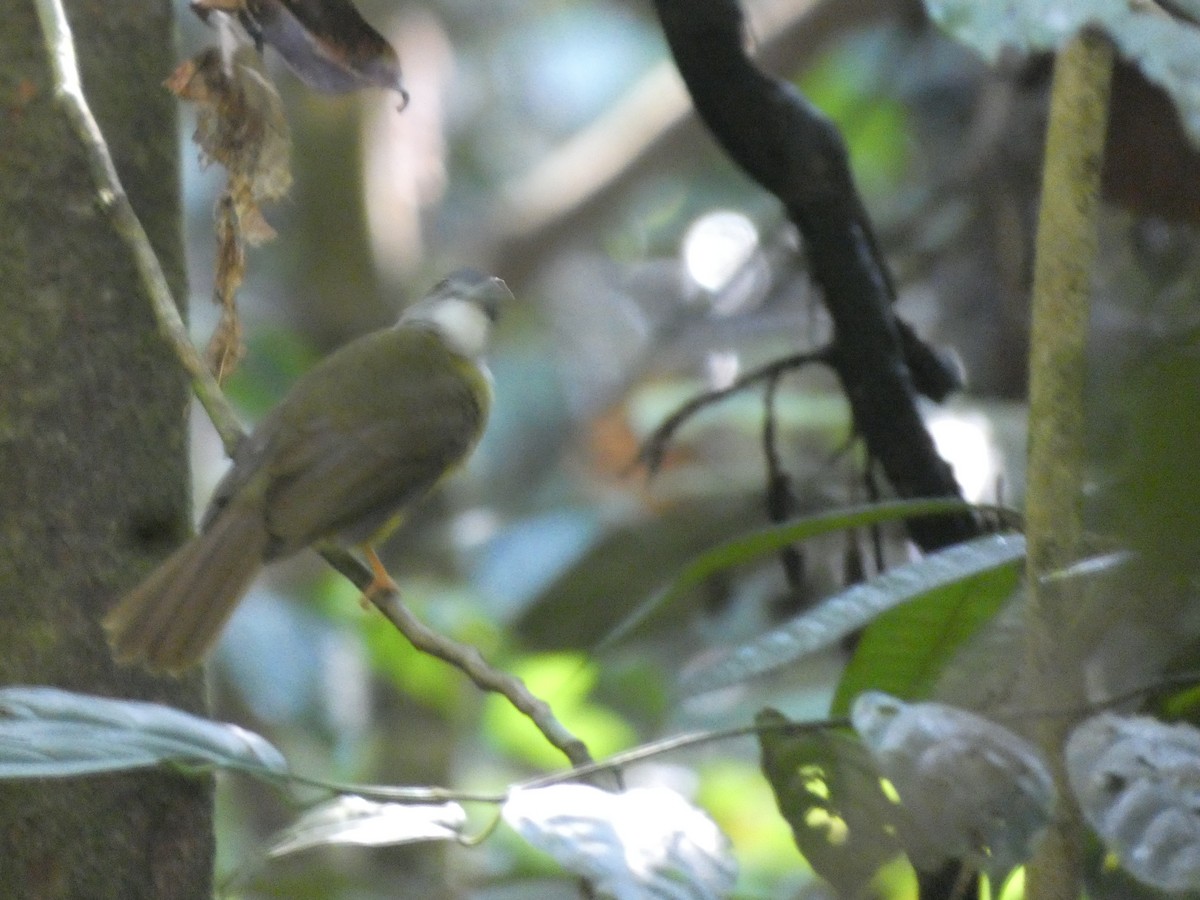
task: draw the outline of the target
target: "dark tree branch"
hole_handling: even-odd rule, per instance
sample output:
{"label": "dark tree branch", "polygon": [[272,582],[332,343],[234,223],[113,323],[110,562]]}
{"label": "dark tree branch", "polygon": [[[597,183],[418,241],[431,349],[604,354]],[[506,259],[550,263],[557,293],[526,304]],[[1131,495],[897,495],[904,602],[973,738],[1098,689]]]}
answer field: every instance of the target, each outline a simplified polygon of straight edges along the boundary
{"label": "dark tree branch", "polygon": [[[792,490],[791,478],[785,469],[778,450],[775,400],[779,383],[785,370],[777,369],[768,375],[764,397],[764,415],[762,433],[763,450],[767,471],[767,484],[766,501],[768,516],[773,523],[781,523],[795,514],[797,510],[796,496]],[[794,595],[802,587],[804,578],[804,558],[799,548],[794,545],[783,548],[780,552],[780,559],[788,587]]]}
{"label": "dark tree branch", "polygon": [[[894,289],[849,168],[845,144],[835,127],[788,83],[768,77],[754,66],[744,50],[742,12],[736,0],[656,0],[656,7],[674,58],[702,120],[731,158],[755,180],[779,199],[803,235],[814,279],[820,285],[836,331],[830,358],[849,400],[857,429],[901,498],[961,496],[951,470],[937,452],[915,406],[918,391],[934,398],[943,398],[956,383],[952,371],[891,311]],[[975,517],[965,514],[911,521],[908,527],[913,540],[926,551],[949,545],[981,533]]]}

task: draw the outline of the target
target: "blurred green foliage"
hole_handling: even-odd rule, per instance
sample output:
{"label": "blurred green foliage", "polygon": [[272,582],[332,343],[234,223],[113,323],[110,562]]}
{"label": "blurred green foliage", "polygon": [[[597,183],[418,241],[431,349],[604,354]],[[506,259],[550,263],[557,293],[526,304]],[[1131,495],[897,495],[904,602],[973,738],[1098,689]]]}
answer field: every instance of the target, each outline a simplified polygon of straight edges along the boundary
{"label": "blurred green foliage", "polygon": [[888,33],[875,31],[846,42],[818,59],[803,74],[797,84],[807,97],[837,124],[849,148],[851,165],[860,190],[869,197],[895,190],[908,168],[913,142],[904,105],[885,91],[884,84],[889,75],[888,66],[896,62],[888,52]]}

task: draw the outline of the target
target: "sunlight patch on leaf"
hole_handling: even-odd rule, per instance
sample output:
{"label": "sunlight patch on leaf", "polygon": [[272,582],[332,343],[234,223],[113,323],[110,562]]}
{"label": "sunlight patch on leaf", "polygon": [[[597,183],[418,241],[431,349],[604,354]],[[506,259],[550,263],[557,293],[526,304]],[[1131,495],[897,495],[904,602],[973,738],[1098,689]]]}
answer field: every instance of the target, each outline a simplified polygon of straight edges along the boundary
{"label": "sunlight patch on leaf", "polygon": [[894,819],[902,813],[884,791],[872,760],[862,744],[839,732],[829,731],[789,733],[782,728],[788,721],[777,711],[768,708],[757,715],[762,771],[773,789],[780,812],[792,828],[795,844],[816,873],[831,884],[841,897],[862,896],[880,868],[903,851],[895,836]]}
{"label": "sunlight patch on leaf", "polygon": [[213,721],[160,704],[105,698],[46,687],[11,687],[0,690],[0,778],[65,777],[149,767],[169,762],[214,765],[275,775],[286,774],[289,768],[281,753],[261,736],[235,725]]}
{"label": "sunlight patch on leaf", "polygon": [[622,900],[653,897],[707,900],[729,896],[738,872],[726,837],[708,816],[672,791],[660,787],[638,788],[614,794],[581,783],[513,791],[502,808],[503,819],[531,845],[549,854],[565,868],[588,879],[599,893]]}
{"label": "sunlight patch on leaf", "polygon": [[308,810],[292,825],[278,833],[269,843],[267,856],[276,857],[327,844],[343,844],[378,847],[439,840],[458,840],[467,821],[466,813],[458,803],[450,802],[439,804],[409,804],[390,802],[378,802],[354,795],[345,795],[333,799]]}
{"label": "sunlight patch on leaf", "polygon": [[733,685],[792,663],[806,655],[827,647],[868,624],[883,612],[985,572],[1003,567],[1012,567],[1025,556],[1025,541],[1020,535],[990,535],[931,554],[916,562],[895,568],[874,579],[852,587],[823,601],[813,609],[737,648],[724,657],[683,679],[681,687],[686,693],[697,694]]}

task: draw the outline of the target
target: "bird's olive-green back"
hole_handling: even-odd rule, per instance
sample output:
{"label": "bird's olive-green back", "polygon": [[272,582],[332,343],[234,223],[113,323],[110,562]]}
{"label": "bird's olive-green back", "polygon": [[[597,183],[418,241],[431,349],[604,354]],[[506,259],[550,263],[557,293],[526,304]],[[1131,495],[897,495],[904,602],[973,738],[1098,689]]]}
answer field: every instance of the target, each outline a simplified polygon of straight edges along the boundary
{"label": "bird's olive-green back", "polygon": [[234,466],[217,489],[206,516],[206,525],[224,505],[236,500],[260,506],[272,539],[267,558],[286,556],[319,540],[333,538],[347,544],[379,540],[399,519],[399,513],[465,459],[481,435],[492,397],[488,379],[475,363],[450,352],[431,329],[409,326],[368,334],[342,347],[305,374],[235,453]]}

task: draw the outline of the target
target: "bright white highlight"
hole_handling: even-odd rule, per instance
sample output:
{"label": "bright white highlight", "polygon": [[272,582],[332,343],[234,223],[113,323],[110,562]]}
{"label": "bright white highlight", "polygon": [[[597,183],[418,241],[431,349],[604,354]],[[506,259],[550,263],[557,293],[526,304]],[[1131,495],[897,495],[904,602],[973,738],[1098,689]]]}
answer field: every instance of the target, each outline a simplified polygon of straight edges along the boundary
{"label": "bright white highlight", "polygon": [[739,354],[729,351],[715,351],[708,354],[705,361],[710,388],[714,390],[722,390],[729,387],[735,382],[741,371]]}
{"label": "bright white highlight", "polygon": [[683,245],[683,261],[688,276],[699,287],[715,294],[725,289],[741,269],[747,265],[759,247],[759,235],[754,223],[745,215],[732,211],[722,210],[703,215],[692,224],[685,235]]}
{"label": "bright white highlight", "polygon": [[966,500],[975,503],[997,501],[997,489],[1004,476],[1004,464],[997,447],[991,423],[983,413],[941,409],[929,416],[926,422],[939,454],[950,464]]}

